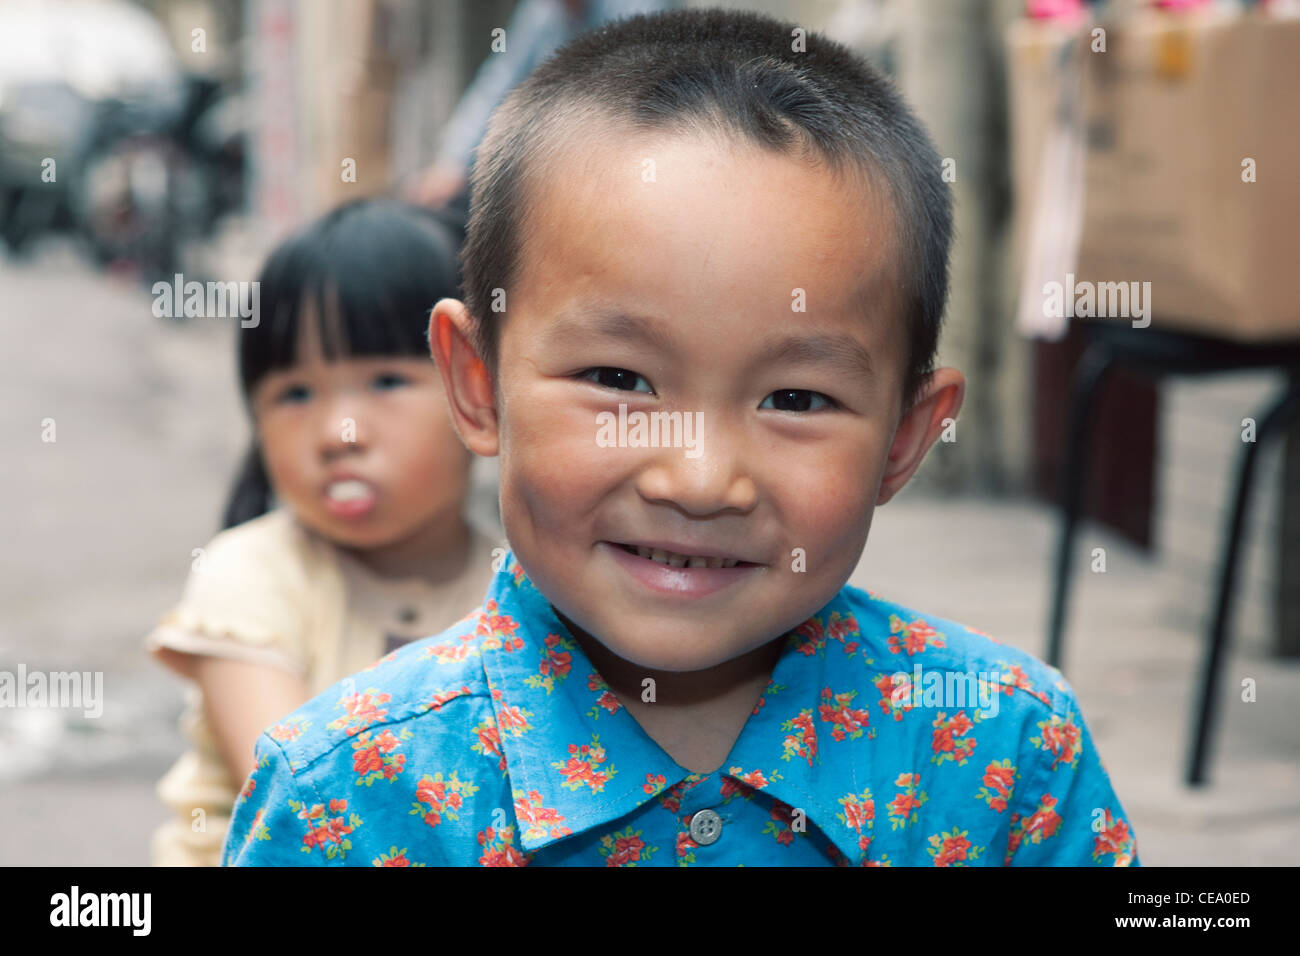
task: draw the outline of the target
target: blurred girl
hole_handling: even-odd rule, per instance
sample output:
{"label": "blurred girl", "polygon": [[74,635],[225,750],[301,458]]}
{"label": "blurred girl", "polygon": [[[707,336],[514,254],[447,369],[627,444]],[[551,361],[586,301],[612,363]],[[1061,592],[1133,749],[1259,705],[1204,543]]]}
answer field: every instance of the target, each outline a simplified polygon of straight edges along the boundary
{"label": "blurred girl", "polygon": [[491,578],[493,541],[469,526],[463,514],[472,458],[452,426],[437,368],[429,356],[426,334],[429,311],[438,298],[457,295],[457,233],[426,211],[386,201],[363,200],[338,208],[275,250],[260,276],[260,322],[239,331],[239,372],[255,436],[232,492],[222,531],[198,554],[181,601],[145,640],[148,651],[194,684],[182,728],[193,746],[159,783],[158,795],[177,814],[155,834],[151,851],[154,865],[216,865],[238,789],[254,768],[254,744],[262,730],[291,734],[275,722],[334,682],[369,665],[407,640],[438,633],[480,604]]}

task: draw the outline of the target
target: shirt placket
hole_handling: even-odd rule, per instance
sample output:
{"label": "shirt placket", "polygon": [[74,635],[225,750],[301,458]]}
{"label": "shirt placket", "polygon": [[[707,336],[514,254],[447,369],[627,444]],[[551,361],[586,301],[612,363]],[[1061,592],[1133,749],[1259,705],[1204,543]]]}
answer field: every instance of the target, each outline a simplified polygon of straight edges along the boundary
{"label": "shirt placket", "polygon": [[[684,791],[677,816],[680,824],[685,830],[696,848],[694,852],[698,863],[716,862],[719,855],[725,851],[728,840],[727,830],[733,823],[735,816],[729,805],[723,805],[722,786],[722,774],[716,771]],[[736,841],[733,833],[731,843]]]}

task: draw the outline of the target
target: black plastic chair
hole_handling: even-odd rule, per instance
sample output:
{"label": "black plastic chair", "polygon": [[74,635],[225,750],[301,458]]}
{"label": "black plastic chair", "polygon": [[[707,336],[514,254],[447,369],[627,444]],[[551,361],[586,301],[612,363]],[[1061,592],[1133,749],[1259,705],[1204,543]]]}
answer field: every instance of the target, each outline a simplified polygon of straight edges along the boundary
{"label": "black plastic chair", "polygon": [[1281,432],[1300,412],[1300,339],[1251,344],[1154,327],[1136,328],[1123,320],[1082,322],[1089,343],[1073,375],[1061,488],[1061,527],[1055,568],[1047,653],[1047,663],[1059,668],[1064,646],[1064,625],[1069,593],[1072,547],[1084,492],[1083,483],[1091,408],[1107,372],[1119,365],[1148,376],[1212,374],[1253,369],[1280,369],[1288,374],[1288,386],[1279,400],[1257,417],[1256,441],[1243,443],[1229,528],[1222,546],[1213,616],[1201,676],[1201,689],[1194,718],[1195,727],[1189,750],[1186,779],[1190,786],[1206,783],[1205,765],[1210,735],[1214,723],[1218,674],[1226,649],[1232,600],[1245,517],[1249,507],[1253,475],[1259,447],[1271,436]]}

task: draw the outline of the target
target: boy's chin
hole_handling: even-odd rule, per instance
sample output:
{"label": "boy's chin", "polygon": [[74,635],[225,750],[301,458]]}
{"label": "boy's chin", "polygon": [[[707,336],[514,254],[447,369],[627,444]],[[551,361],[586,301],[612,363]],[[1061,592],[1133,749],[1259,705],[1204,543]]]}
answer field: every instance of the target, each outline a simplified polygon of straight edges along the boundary
{"label": "boy's chin", "polygon": [[[591,640],[597,642],[603,650],[619,658],[628,665],[654,671],[685,673],[711,670],[756,648],[755,640],[745,641],[741,639],[720,643],[716,631],[694,635],[683,635],[679,627],[661,636],[639,630],[635,635],[615,633],[599,638],[591,634]],[[757,644],[765,643],[758,639]]]}

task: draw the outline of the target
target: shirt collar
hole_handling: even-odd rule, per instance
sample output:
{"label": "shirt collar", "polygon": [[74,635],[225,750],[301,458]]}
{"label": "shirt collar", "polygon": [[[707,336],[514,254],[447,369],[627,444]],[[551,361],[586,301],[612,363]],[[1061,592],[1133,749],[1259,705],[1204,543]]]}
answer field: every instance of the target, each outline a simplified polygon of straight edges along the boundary
{"label": "shirt collar", "polygon": [[[482,658],[496,720],[496,744],[510,776],[523,849],[532,852],[566,837],[616,821],[693,774],[670,757],[608,691],[585,654],[509,549],[478,615]],[[861,811],[844,805],[855,802],[853,781],[867,776],[851,759],[823,762],[815,727],[825,719],[822,687],[832,687],[824,648],[829,640],[856,641],[857,626],[840,593],[824,610],[789,633],[767,689],[718,772],[801,810],[853,864],[865,855],[859,836],[870,828]],[[851,704],[866,710],[868,703],[855,697]]]}

